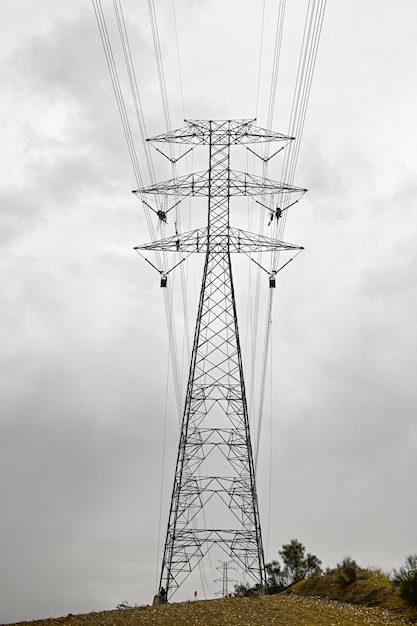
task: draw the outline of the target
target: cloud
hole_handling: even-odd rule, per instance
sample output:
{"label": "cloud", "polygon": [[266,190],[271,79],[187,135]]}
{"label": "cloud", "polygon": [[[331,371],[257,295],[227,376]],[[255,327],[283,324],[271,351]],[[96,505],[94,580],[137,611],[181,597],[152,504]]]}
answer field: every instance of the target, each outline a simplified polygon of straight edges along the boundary
{"label": "cloud", "polygon": [[[35,7],[22,0],[7,7],[11,27],[3,25],[0,165],[4,174],[0,188],[1,356],[0,399],[3,575],[0,619],[4,622],[114,607],[120,600],[149,603],[155,590],[178,438],[177,418],[168,359],[168,342],[163,299],[158,274],[132,251],[133,246],[150,239],[140,204],[129,192],[136,186],[93,13],[81,3],[62,5],[44,0]],[[330,566],[349,553],[361,563],[391,568],[413,550],[415,505],[409,491],[415,468],[417,437],[414,417],[416,360],[414,131],[415,92],[410,79],[416,53],[413,30],[415,6],[407,2],[407,19],[398,20],[397,10],[371,2],[357,22],[353,6],[328,7],[295,182],[310,189],[303,201],[291,208],[284,238],[307,249],[277,277],[271,356],[274,371],[268,381],[260,451],[258,484],[268,559],[275,558],[281,545],[295,536]],[[256,105],[261,16],[254,8],[176,2],[185,115],[191,118],[251,117]],[[124,7],[149,136],[165,131],[149,19],[145,9],[127,1]],[[297,56],[292,53],[301,37],[298,2],[288,9],[275,124],[277,131],[286,132]],[[162,2],[158,15],[172,126],[184,125],[171,4]],[[260,126],[267,108],[276,16],[267,6],[258,116]],[[236,258],[236,285],[245,358],[251,351],[248,304],[250,263]],[[189,324],[192,337],[202,258],[182,265],[188,281]],[[204,204],[184,205],[183,222],[204,223]],[[183,316],[179,269],[170,275],[176,312]],[[197,150],[177,164],[182,174],[206,162]],[[171,178],[170,162],[154,152],[157,180]],[[259,319],[263,322],[267,276],[262,275]],[[270,163],[269,177],[280,179],[279,156]],[[247,204],[235,203],[232,218],[246,214]],[[116,34],[110,4],[106,9],[112,37]],[[139,158],[145,181],[148,177],[140,145]],[[182,353],[181,321],[177,321],[177,341]],[[126,88],[128,111],[133,105]],[[175,231],[171,219],[166,233]]]}

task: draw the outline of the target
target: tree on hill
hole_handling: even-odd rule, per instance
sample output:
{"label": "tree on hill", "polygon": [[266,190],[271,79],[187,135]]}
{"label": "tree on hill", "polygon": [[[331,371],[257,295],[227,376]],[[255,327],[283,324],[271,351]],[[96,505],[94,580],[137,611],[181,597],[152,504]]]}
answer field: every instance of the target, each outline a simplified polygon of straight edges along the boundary
{"label": "tree on hill", "polygon": [[266,565],[268,593],[276,593],[303,579],[308,577],[315,572],[321,572],[321,562],[317,556],[307,553],[304,546],[298,540],[294,539],[288,544],[284,544],[279,552],[282,562],[274,560]]}

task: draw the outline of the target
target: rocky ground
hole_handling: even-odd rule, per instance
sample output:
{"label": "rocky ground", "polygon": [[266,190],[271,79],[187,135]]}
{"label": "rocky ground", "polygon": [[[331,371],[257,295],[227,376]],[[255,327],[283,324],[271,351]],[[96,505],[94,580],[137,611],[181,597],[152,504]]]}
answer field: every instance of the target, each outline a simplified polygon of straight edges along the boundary
{"label": "rocky ground", "polygon": [[148,606],[79,615],[70,615],[66,617],[28,622],[23,622],[18,626],[116,626],[265,626],[269,625],[288,626],[395,626],[414,623],[392,611],[378,607],[359,606],[348,603],[284,593],[272,596],[223,599],[169,604],[157,607]]}

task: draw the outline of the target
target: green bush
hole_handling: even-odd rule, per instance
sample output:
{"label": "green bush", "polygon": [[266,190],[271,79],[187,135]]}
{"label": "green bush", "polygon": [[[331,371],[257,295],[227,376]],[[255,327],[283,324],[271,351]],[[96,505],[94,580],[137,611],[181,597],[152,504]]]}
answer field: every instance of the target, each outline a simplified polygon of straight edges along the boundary
{"label": "green bush", "polygon": [[355,582],[357,579],[358,572],[360,568],[355,560],[350,557],[345,557],[341,563],[336,566],[337,571],[338,575],[337,579],[340,584],[347,586]]}
{"label": "green bush", "polygon": [[306,554],[305,547],[298,540],[294,539],[288,544],[284,544],[279,552],[282,562],[274,560],[266,565],[267,579],[267,593],[272,594],[280,592],[293,584],[311,576],[314,573],[321,573],[321,562],[318,557],[309,553]]}
{"label": "green bush", "polygon": [[256,593],[258,593],[258,588],[255,586],[251,586],[247,584],[241,584],[239,585],[235,585],[235,587],[234,596],[241,597],[247,597],[252,595]]}
{"label": "green bush", "polygon": [[400,596],[412,606],[417,606],[417,554],[414,554],[407,557],[404,565],[397,570],[393,569],[393,581],[399,588]]}

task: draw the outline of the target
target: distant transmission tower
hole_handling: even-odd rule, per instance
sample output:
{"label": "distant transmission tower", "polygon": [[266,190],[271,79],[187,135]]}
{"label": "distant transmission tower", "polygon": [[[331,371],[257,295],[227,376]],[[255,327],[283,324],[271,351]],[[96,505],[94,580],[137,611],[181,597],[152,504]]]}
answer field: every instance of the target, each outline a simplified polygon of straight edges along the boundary
{"label": "distant transmission tower", "polygon": [[226,561],[221,564],[217,569],[222,571],[222,576],[220,579],[216,579],[215,582],[222,582],[222,591],[217,593],[216,595],[221,595],[222,598],[227,598],[229,595],[229,582],[231,582],[229,575],[230,570],[235,568],[229,567],[230,563]]}
{"label": "distant transmission tower", "polygon": [[[136,248],[142,250],[205,253],[205,259],[191,359],[161,571],[160,581],[169,599],[213,547],[218,546],[253,585],[263,586],[265,582],[265,566],[242,362],[231,262],[231,254],[301,249],[284,242],[235,228],[229,224],[230,203],[232,196],[263,196],[288,200],[306,190],[246,173],[230,170],[230,152],[233,145],[273,142],[287,142],[292,138],[254,126],[254,120],[211,121],[191,120],[183,128],[154,137],[148,141],[208,146],[209,160],[207,171],[195,173],[137,190],[137,195],[208,196],[208,227],[177,235]],[[161,286],[166,285],[166,277],[162,276]]]}

